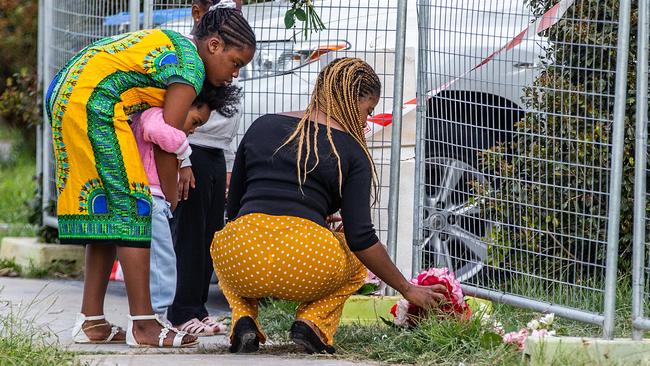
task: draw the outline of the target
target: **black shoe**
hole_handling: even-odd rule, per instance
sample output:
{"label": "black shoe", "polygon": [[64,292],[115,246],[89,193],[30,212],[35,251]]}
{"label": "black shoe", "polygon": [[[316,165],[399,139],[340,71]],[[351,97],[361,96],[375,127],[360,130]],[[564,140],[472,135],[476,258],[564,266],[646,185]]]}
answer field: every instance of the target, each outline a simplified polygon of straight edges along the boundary
{"label": "black shoe", "polygon": [[230,353],[248,353],[257,352],[259,349],[259,339],[257,331],[257,327],[254,321],[251,317],[246,316],[239,319],[234,326],[233,337],[231,345],[229,349]]}
{"label": "black shoe", "polygon": [[307,354],[320,353],[326,353],[331,354],[335,353],[335,348],[322,342],[319,336],[314,331],[314,330],[302,321],[295,321],[292,325],[290,332],[290,336],[295,343],[304,347]]}

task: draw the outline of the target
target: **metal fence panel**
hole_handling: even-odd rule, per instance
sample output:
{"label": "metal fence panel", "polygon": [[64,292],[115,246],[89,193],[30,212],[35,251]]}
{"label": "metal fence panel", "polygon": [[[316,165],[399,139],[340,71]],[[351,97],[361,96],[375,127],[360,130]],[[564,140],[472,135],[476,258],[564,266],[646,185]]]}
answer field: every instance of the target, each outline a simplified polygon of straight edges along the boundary
{"label": "metal fence panel", "polygon": [[[326,27],[323,31],[311,34],[306,39],[299,23],[297,29],[285,29],[283,16],[290,7],[289,1],[252,1],[248,6],[244,0],[243,12],[255,31],[258,41],[258,50],[251,64],[241,71],[240,84],[244,91],[242,120],[239,137],[257,117],[267,113],[277,113],[305,108],[317,76],[322,67],[337,57],[360,57],[369,62],[377,72],[384,88],[380,102],[376,109],[374,123],[370,122],[367,137],[375,160],[380,183],[380,195],[373,211],[373,217],[381,238],[385,241],[388,236],[388,210],[391,145],[391,116],[393,97],[398,0],[348,2],[341,0],[324,0],[316,2],[316,10]],[[46,0],[46,39],[44,85],[48,84],[52,77],[69,58],[86,45],[99,38],[132,30],[134,16],[139,13],[139,21],[144,28],[150,26],[175,30],[188,35],[192,29],[191,0],[146,0],[141,2],[132,0],[96,0],[92,1],[70,0]],[[44,195],[44,207],[51,207],[45,214],[45,222],[53,227],[56,223],[55,214],[54,166],[49,131],[45,127],[43,139],[48,168],[44,170]],[[404,98],[411,99],[415,97],[415,53],[417,38],[408,38],[405,53],[405,68],[406,72]],[[409,272],[411,261],[411,229],[399,229],[400,244],[406,249],[400,252],[402,268]],[[414,137],[407,134],[403,145],[405,170],[403,174],[412,175]],[[416,31],[416,15],[413,7],[408,14],[408,32]],[[400,192],[407,203],[412,199],[411,184],[406,184],[407,189]],[[415,112],[405,115],[405,123],[415,125]],[[141,10],[129,13],[129,3],[133,9],[142,4]],[[402,210],[410,221],[411,210]]]}
{"label": "metal fence panel", "polygon": [[[414,269],[436,266],[451,267],[461,280],[467,293],[602,325],[604,320],[607,246],[618,239],[618,194],[609,186],[617,180],[620,193],[620,168],[616,160],[622,156],[622,117],[620,105],[625,102],[625,62],[620,63],[618,71],[616,57],[627,52],[616,33],[621,24],[629,23],[629,2],[621,2],[621,11],[627,6],[627,15],[619,19],[618,8],[589,0],[490,0],[486,1],[419,0],[420,58],[418,78],[420,154],[416,154],[420,185],[417,198]],[[609,269],[616,271],[615,259]]]}

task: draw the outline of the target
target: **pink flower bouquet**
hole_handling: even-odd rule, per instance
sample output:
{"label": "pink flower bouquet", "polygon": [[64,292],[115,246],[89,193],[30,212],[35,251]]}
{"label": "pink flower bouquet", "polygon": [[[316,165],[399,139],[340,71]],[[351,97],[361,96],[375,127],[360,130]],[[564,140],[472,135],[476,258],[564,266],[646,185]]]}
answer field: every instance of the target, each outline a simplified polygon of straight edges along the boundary
{"label": "pink flower bouquet", "polygon": [[[471,314],[471,310],[465,301],[459,281],[455,279],[455,275],[446,268],[432,268],[422,272],[415,279],[411,280],[412,283],[423,286],[430,286],[440,284],[444,285],[447,289],[446,302],[440,304],[439,310],[441,314],[453,315],[461,319],[466,320],[470,318]],[[418,321],[427,315],[426,310],[409,303],[407,300],[403,299],[392,307],[391,313],[394,317],[394,324],[401,326],[414,326]]]}

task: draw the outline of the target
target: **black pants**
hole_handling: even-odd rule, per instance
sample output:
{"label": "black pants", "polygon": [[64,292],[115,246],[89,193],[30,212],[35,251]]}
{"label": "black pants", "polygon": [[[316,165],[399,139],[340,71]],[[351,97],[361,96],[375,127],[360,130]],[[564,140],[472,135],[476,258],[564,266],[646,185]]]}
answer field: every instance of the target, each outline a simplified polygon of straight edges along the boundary
{"label": "black pants", "polygon": [[180,202],[171,221],[172,233],[177,260],[177,285],[175,299],[168,311],[168,320],[175,325],[179,325],[193,318],[202,319],[208,315],[205,305],[207,301],[210,280],[213,272],[212,260],[209,251],[214,232],[222,229],[224,225],[224,215],[226,170],[224,154],[222,150],[201,147],[192,145],[192,169],[196,182],[196,187],[189,191],[188,199]]}

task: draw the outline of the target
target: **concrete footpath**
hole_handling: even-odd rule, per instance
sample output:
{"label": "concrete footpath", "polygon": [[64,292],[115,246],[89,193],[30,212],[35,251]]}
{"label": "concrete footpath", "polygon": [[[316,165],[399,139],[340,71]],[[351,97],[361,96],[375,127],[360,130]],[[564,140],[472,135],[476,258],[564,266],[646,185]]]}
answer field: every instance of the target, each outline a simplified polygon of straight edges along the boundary
{"label": "concrete footpath", "polygon": [[[86,345],[74,344],[71,339],[71,329],[80,307],[83,287],[83,282],[66,280],[38,280],[0,277],[0,313],[12,312],[34,320],[35,324],[44,330],[48,329],[57,336],[62,347],[69,350],[81,353],[80,359],[88,364],[101,366],[128,365],[154,365],[158,366],[177,365],[194,365],[211,364],[227,366],[236,365],[296,366],[301,365],[315,366],[352,365],[377,365],[373,363],[362,363],[339,360],[331,356],[305,356],[298,347],[291,345],[263,345],[259,353],[251,355],[232,355],[227,352],[228,341],[225,335],[200,338],[200,347],[185,349],[139,349],[131,348],[124,344],[118,345]],[[120,282],[110,282],[105,302],[105,316],[110,321],[126,329],[126,317],[128,306],[124,284]],[[228,304],[216,285],[212,285],[208,305],[211,315],[226,316],[229,312]]]}

